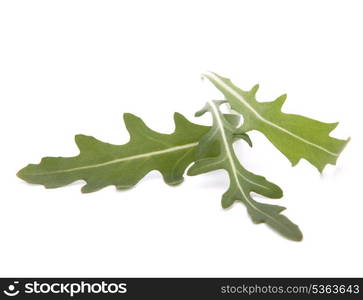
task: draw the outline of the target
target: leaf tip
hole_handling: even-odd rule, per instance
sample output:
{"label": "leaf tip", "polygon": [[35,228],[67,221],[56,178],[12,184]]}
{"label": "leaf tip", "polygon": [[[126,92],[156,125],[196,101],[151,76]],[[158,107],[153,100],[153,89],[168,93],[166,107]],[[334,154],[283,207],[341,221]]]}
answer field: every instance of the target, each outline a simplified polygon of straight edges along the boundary
{"label": "leaf tip", "polygon": [[177,186],[181,184],[184,180],[184,178],[180,178],[182,179],[178,179],[173,181],[166,182],[168,181],[165,182],[170,186]]}
{"label": "leaf tip", "polygon": [[287,98],[287,94],[285,94],[287,93],[283,94],[276,98],[277,99],[273,101],[273,103],[274,105],[277,110],[281,110],[281,109]]}
{"label": "leaf tip", "polygon": [[27,168],[29,165],[19,170],[16,174],[17,177],[23,180],[27,180],[25,179],[25,175],[24,173]]}
{"label": "leaf tip", "polygon": [[203,78],[207,78],[212,75],[217,75],[215,73],[209,70],[206,70],[205,72],[201,74],[202,79]]}
{"label": "leaf tip", "polygon": [[303,239],[303,235],[298,226],[295,227],[297,227],[295,232],[290,236],[286,236],[286,239],[287,237],[290,241],[297,242],[301,242]]}
{"label": "leaf tip", "polygon": [[229,198],[223,198],[222,196],[221,205],[223,209],[225,209],[229,208],[233,203],[235,201]]}
{"label": "leaf tip", "polygon": [[329,133],[333,131],[335,128],[336,130],[336,128],[339,124],[339,122],[335,122],[333,123],[329,123],[328,126],[329,126],[328,131]]}
{"label": "leaf tip", "polygon": [[268,196],[272,197],[270,198],[278,199],[282,198],[284,195],[283,191],[278,185],[274,184],[273,185],[274,194]]}
{"label": "leaf tip", "polygon": [[292,235],[288,237],[291,240],[297,242],[299,242],[303,240],[303,234],[300,229],[299,226],[298,226],[294,224],[295,225],[295,229]]}
{"label": "leaf tip", "polygon": [[241,133],[240,129],[237,129],[237,131],[234,135],[234,137],[242,139],[243,139],[252,149],[253,145],[252,141],[248,134],[246,134],[243,130]]}
{"label": "leaf tip", "polygon": [[39,165],[32,164],[28,164],[28,165],[19,170],[16,174],[17,177],[29,183],[32,183],[32,175],[34,175],[32,171],[34,171],[34,167],[36,167]]}
{"label": "leaf tip", "polygon": [[291,166],[294,167],[298,164],[299,160],[293,160],[295,161],[290,160]]}
{"label": "leaf tip", "polygon": [[250,93],[254,96],[255,96],[259,88],[259,84],[258,83],[256,84],[251,88]]}
{"label": "leaf tip", "polygon": [[181,114],[177,112],[175,112],[173,116],[174,122],[177,128],[178,124],[183,123],[181,124],[189,123],[187,124],[191,123],[186,117]]}
{"label": "leaf tip", "polygon": [[201,110],[197,111],[194,115],[196,117],[202,116],[204,114],[208,111],[208,104],[206,104]]}
{"label": "leaf tip", "polygon": [[123,117],[125,124],[130,121],[131,121],[139,118],[135,115],[131,113],[125,113],[124,112]]}
{"label": "leaf tip", "polygon": [[95,192],[103,188],[101,187],[103,186],[95,186],[87,182],[83,187],[82,185],[81,192],[85,194]]}
{"label": "leaf tip", "polygon": [[[85,150],[89,148],[89,143],[90,143],[95,139],[91,136],[80,134],[78,134],[74,136],[75,142],[80,151]],[[44,157],[41,162],[44,162],[42,161],[46,160],[50,158]]]}
{"label": "leaf tip", "polygon": [[74,137],[74,139],[77,145],[78,145],[79,141],[80,143],[84,137],[84,135],[82,134],[76,134]]}

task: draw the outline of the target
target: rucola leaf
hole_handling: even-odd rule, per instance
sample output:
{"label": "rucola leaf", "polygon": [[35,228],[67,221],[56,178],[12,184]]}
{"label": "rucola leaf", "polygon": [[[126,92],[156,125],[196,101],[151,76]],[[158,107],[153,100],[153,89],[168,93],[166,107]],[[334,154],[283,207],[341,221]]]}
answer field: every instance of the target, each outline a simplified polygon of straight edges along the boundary
{"label": "rucola leaf", "polygon": [[240,134],[242,130],[238,129],[225,119],[219,109],[220,102],[213,101],[207,103],[206,107],[195,115],[201,115],[208,111],[213,115],[213,126],[200,141],[200,148],[207,149],[212,145],[218,144],[220,148],[218,156],[210,158],[203,158],[195,162],[188,171],[188,175],[196,175],[220,169],[226,170],[229,176],[230,181],[230,185],[228,189],[224,194],[222,198],[222,206],[225,208],[231,206],[234,201],[238,200],[244,203],[254,223],[260,223],[264,222],[286,237],[292,240],[298,241],[302,239],[302,234],[298,227],[284,216],[279,213],[286,208],[280,206],[272,205],[256,202],[249,193],[254,192],[272,198],[278,198],[282,197],[282,190],[276,185],[266,180],[264,177],[256,175],[243,168],[235,154],[233,148],[233,136]]}
{"label": "rucola leaf", "polygon": [[[165,182],[170,185],[176,185],[182,182],[185,170],[195,159],[196,151],[199,140],[211,127],[193,124],[180,114],[174,114],[175,130],[173,134],[162,134],[149,129],[142,120],[133,114],[124,114],[124,121],[130,136],[130,141],[123,145],[114,145],[102,142],[90,136],[78,135],[74,138],[80,151],[79,155],[74,157],[44,157],[38,165],[31,164],[19,171],[17,175],[24,180],[30,183],[41,184],[48,188],[60,187],[81,179],[85,180],[87,184],[82,187],[82,192],[87,193],[96,191],[110,185],[115,185],[117,189],[124,189],[132,187],[148,173],[152,170],[158,170],[163,176]],[[211,147],[206,154],[217,155],[218,147]],[[231,122],[237,122],[235,117],[227,116]]]}
{"label": "rucola leaf", "polygon": [[283,95],[271,102],[257,102],[255,97],[259,86],[255,85],[250,91],[244,91],[236,86],[228,79],[211,72],[203,75],[210,80],[224,95],[226,99],[230,104],[232,109],[242,114],[244,118],[244,122],[241,128],[246,132],[253,130],[257,130],[263,133],[290,161],[295,166],[301,158],[304,158],[317,168],[321,173],[327,164],[335,164],[338,157],[349,140],[341,140],[329,136],[330,131],[334,130],[339,123],[325,123],[298,115],[282,113],[281,108],[287,96]]}

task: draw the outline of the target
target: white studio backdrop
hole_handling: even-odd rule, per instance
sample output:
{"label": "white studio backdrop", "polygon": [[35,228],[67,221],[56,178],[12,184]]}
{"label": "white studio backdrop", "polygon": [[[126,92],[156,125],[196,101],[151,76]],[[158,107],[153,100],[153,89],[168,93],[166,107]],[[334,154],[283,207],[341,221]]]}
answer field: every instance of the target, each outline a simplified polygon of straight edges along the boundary
{"label": "white studio backdrop", "polygon": [[[362,127],[363,79],[362,1],[91,1],[0,1],[0,116],[1,134],[0,179],[1,185],[0,208],[0,276],[326,276],[363,276],[362,209]],[[126,111],[141,116],[151,128],[165,133],[173,131],[172,113],[178,110],[192,121],[208,124],[211,117],[194,118],[193,114],[209,99],[220,99],[221,95],[209,82],[200,80],[200,74],[209,69],[229,78],[246,90],[256,83],[260,84],[259,101],[271,101],[284,92],[289,95],[284,107],[285,112],[300,114],[327,122],[341,121],[332,135],[339,138],[353,137],[335,167],[329,165],[321,176],[306,160],[293,167],[260,133],[251,132],[254,148],[250,149],[242,143],[236,144],[236,149],[248,169],[280,185],[284,191],[284,198],[273,202],[288,207],[284,214],[298,224],[304,233],[304,240],[299,243],[286,240],[263,225],[253,225],[242,204],[235,204],[231,209],[223,210],[220,204],[221,196],[228,186],[227,175],[221,171],[186,179],[180,187],[166,187],[158,173],[152,172],[130,191],[117,192],[113,186],[91,194],[80,194],[81,181],[64,188],[50,190],[27,184],[14,175],[28,163],[38,163],[43,156],[72,156],[78,154],[73,135],[80,133],[91,135],[105,142],[120,144],[129,141],[121,116]]]}

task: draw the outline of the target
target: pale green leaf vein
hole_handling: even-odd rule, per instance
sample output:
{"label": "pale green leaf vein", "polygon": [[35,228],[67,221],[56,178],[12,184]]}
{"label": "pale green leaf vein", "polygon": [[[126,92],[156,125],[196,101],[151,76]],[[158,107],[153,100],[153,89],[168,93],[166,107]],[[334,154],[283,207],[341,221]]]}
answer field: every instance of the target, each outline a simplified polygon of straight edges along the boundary
{"label": "pale green leaf vein", "polygon": [[183,145],[172,147],[162,150],[145,153],[126,157],[121,158],[108,161],[96,164],[89,165],[78,167],[73,168],[54,171],[44,173],[32,174],[35,175],[39,175],[37,176],[63,173],[72,172],[88,169],[102,167],[106,166],[123,162],[126,162],[139,159],[149,158],[153,156],[161,155],[190,148],[196,147],[198,144],[198,142],[193,142],[195,143],[191,143]]}

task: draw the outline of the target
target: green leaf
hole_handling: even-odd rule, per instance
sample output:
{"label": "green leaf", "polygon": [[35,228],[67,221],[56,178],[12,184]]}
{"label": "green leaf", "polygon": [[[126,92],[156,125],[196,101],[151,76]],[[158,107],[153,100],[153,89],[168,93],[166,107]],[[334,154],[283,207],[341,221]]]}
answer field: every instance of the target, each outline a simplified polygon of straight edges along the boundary
{"label": "green leaf", "polygon": [[[171,134],[162,134],[149,129],[142,120],[133,114],[124,114],[124,121],[130,136],[130,141],[123,145],[114,145],[102,142],[90,136],[76,135],[75,141],[80,151],[79,155],[72,157],[44,157],[39,164],[31,164],[19,171],[17,175],[28,183],[41,184],[48,188],[57,188],[71,183],[77,180],[85,180],[87,184],[82,187],[82,192],[87,193],[96,191],[110,185],[115,185],[117,189],[124,189],[132,187],[148,173],[153,170],[158,170],[163,176],[165,182],[170,185],[177,185],[183,181],[183,175],[186,169],[195,159],[197,146],[200,139],[211,127],[193,124],[180,114],[176,113],[174,117],[175,125],[175,132]],[[218,146],[208,148],[203,155],[217,155]],[[239,118],[235,116],[227,116],[230,122],[237,124]]]}
{"label": "green leaf", "polygon": [[255,97],[259,86],[255,85],[250,91],[244,91],[236,86],[228,79],[213,73],[209,73],[204,75],[208,79],[222,92],[233,109],[243,115],[244,121],[242,128],[245,132],[252,130],[257,130],[263,133],[277,149],[278,149],[289,159],[293,166],[297,164],[301,158],[304,158],[317,168],[321,173],[327,164],[335,164],[338,157],[349,140],[341,140],[329,136],[330,132],[335,129],[338,123],[325,123],[298,115],[282,113],[281,108],[287,96],[283,95],[271,102],[257,102]]}
{"label": "green leaf", "polygon": [[244,203],[254,223],[260,223],[264,222],[287,238],[297,241],[302,240],[302,234],[298,227],[284,216],[280,214],[284,207],[260,203],[254,200],[249,193],[253,192],[271,198],[278,198],[282,197],[282,190],[276,185],[266,180],[264,177],[256,175],[243,168],[235,154],[233,148],[233,135],[243,133],[224,118],[219,109],[220,103],[214,101],[207,103],[206,107],[195,115],[200,115],[208,111],[213,115],[213,126],[200,141],[200,147],[205,150],[211,145],[219,144],[220,148],[219,154],[211,158],[203,158],[194,163],[188,171],[188,175],[192,176],[220,169],[226,170],[229,176],[230,182],[229,187],[222,197],[222,206],[225,208],[231,206],[234,201],[238,200]]}

